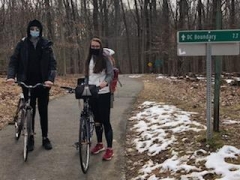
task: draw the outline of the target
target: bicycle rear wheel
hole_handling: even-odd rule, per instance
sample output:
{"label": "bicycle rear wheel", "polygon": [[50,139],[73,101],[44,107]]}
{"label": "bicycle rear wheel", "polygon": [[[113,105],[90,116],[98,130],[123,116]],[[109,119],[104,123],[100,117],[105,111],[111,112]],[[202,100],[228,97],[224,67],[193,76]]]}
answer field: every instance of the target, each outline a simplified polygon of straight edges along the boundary
{"label": "bicycle rear wheel", "polygon": [[20,98],[18,102],[16,114],[14,118],[15,132],[15,139],[18,140],[20,138],[23,124],[24,118],[24,112],[22,108],[22,107],[24,103],[24,99],[22,98]]}
{"label": "bicycle rear wheel", "polygon": [[28,145],[32,129],[32,117],[31,110],[27,110],[24,122],[24,129],[23,127],[24,133],[24,137],[23,146],[24,144],[23,151],[23,157],[25,162],[27,161],[28,155]]}
{"label": "bicycle rear wheel", "polygon": [[90,125],[87,118],[83,116],[83,117],[80,118],[79,136],[79,153],[81,169],[82,169],[83,173],[86,173],[88,169],[89,165],[90,153]]}

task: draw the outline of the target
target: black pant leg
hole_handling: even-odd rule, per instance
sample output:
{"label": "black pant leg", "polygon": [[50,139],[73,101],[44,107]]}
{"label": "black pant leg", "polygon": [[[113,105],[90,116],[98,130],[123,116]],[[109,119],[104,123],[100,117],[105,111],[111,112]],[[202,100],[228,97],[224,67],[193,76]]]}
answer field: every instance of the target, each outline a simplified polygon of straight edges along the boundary
{"label": "black pant leg", "polygon": [[107,143],[107,147],[111,148],[112,146],[113,136],[113,132],[112,127],[110,121],[110,111],[111,105],[110,107],[111,101],[111,94],[109,93],[105,93],[107,94],[103,94],[99,95],[98,110],[100,118],[99,118],[101,123],[103,124],[105,136]]}
{"label": "black pant leg", "polygon": [[40,123],[42,132],[42,137],[47,137],[48,135],[48,108],[49,98],[49,94],[50,88],[46,88],[40,87],[38,90],[38,107],[40,119]]}

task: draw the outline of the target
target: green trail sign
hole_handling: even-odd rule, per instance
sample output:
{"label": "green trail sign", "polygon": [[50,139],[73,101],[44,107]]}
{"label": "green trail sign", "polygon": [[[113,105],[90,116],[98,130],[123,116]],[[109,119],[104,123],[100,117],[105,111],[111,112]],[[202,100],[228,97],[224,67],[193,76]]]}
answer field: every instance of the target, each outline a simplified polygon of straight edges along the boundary
{"label": "green trail sign", "polygon": [[240,29],[228,29],[226,30],[203,30],[185,31],[178,31],[177,35],[177,39],[178,43],[224,43],[239,42],[240,40]]}

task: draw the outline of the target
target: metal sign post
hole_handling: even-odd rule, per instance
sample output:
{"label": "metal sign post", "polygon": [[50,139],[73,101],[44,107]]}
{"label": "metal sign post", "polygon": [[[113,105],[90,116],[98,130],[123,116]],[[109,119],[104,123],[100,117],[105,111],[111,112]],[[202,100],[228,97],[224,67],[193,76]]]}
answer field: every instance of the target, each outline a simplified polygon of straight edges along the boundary
{"label": "metal sign post", "polygon": [[207,112],[206,111],[207,121],[207,140],[212,139],[212,132],[211,113],[212,106],[211,105],[211,91],[212,79],[211,81],[212,68],[211,63],[212,65],[211,59],[211,55],[212,57],[211,52],[212,54],[211,49],[211,44],[209,43],[207,43],[207,60],[206,64],[207,74],[207,104],[206,108]]}

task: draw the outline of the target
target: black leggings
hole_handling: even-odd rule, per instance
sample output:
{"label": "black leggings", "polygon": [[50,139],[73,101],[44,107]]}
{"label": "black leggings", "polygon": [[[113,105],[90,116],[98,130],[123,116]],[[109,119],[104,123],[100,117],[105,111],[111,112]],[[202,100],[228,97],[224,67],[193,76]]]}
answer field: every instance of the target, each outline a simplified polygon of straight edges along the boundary
{"label": "black leggings", "polygon": [[[47,137],[48,135],[48,112],[49,94],[50,88],[42,87],[38,87],[34,89],[33,88],[31,95],[31,104],[30,104],[33,109],[33,116],[32,123],[33,133],[35,129],[35,127],[34,129],[35,123],[36,106],[36,102],[38,98],[38,109],[40,118],[40,122],[42,133],[42,137]],[[23,88],[23,93],[26,100],[28,96],[27,95],[28,90],[24,87]]]}
{"label": "black leggings", "polygon": [[90,99],[90,105],[92,109],[94,116],[95,126],[97,138],[97,140],[99,143],[103,141],[102,140],[103,129],[104,127],[105,136],[107,143],[107,147],[111,148],[112,146],[113,136],[113,132],[112,127],[110,121],[110,105],[111,95],[110,93],[107,93],[103,94],[99,94],[98,98],[94,98]]}

